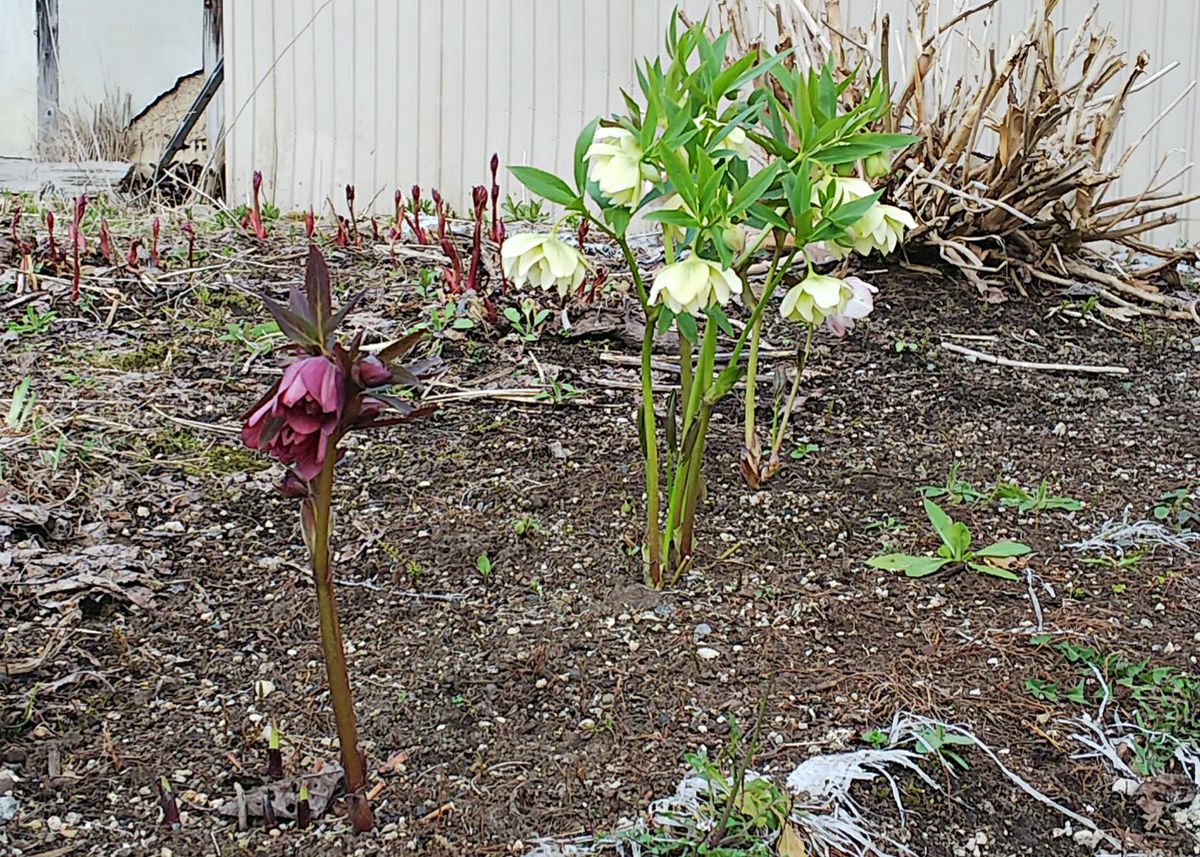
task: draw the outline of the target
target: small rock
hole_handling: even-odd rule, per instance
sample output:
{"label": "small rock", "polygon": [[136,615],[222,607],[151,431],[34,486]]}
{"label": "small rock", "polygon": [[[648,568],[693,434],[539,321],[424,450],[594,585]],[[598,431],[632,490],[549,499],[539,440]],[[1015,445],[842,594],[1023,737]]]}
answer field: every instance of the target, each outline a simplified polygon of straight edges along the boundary
{"label": "small rock", "polygon": [[275,685],[269,680],[263,679],[255,680],[254,687],[254,694],[257,699],[262,700],[266,699],[269,695],[275,691]]}
{"label": "small rock", "polygon": [[596,724],[594,720],[590,718],[585,718],[579,722],[579,729],[583,731],[592,731],[596,728]]}
{"label": "small rock", "polygon": [[696,653],[699,658],[706,660],[711,660],[720,657],[719,651],[709,647],[701,647],[697,649]]}
{"label": "small rock", "polygon": [[561,442],[556,440],[553,440],[548,445],[548,449],[553,458],[563,460],[567,459],[568,455]]}
{"label": "small rock", "polygon": [[0,796],[0,824],[10,821],[15,817],[19,809],[19,805],[16,799],[10,795]]}
{"label": "small rock", "polygon": [[712,633],[712,629],[710,625],[706,623],[701,623],[696,625],[694,632],[694,637],[698,640],[711,634]]}

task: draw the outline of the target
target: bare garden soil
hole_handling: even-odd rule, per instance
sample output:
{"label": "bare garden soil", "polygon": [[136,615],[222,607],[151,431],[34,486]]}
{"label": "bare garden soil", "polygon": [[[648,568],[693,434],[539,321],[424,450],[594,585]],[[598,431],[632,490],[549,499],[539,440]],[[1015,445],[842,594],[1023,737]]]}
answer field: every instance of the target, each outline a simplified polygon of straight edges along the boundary
{"label": "bare garden soil", "polygon": [[[1192,854],[1189,834],[1112,790],[1112,771],[1080,751],[1058,719],[1087,709],[1032,696],[1027,680],[1075,681],[1074,668],[1030,638],[1036,627],[1130,658],[1195,672],[1200,640],[1200,557],[1161,546],[1127,567],[1091,564],[1073,547],[1109,519],[1145,520],[1164,491],[1200,487],[1200,372],[1192,327],[1053,313],[1062,297],[1043,293],[991,306],[955,276],[879,271],[876,315],[844,342],[821,332],[788,450],[815,445],[756,493],[739,478],[740,395],[727,398],[713,422],[697,568],[673,589],[657,594],[640,585],[642,478],[635,421],[635,369],[600,358],[635,351],[621,338],[565,339],[550,329],[528,344],[477,328],[439,341],[450,372],[430,394],[546,386],[542,402],[458,397],[425,421],[353,439],[339,471],[336,536],[339,598],[379,829],[355,838],[340,815],[327,814],[313,831],[245,831],[211,808],[264,781],[267,722],[280,723],[289,775],[337,757],[295,502],[275,491],[282,470],[239,446],[238,419],[277,372],[270,356],[252,357],[226,325],[266,320],[251,294],[300,280],[301,254],[272,257],[242,241],[216,268],[194,276],[86,291],[90,309],[72,309],[60,281],[29,305],[59,312],[47,331],[4,334],[0,388],[31,377],[41,433],[8,431],[0,492],[0,661],[25,667],[0,680],[0,768],[16,775],[17,816],[0,829],[8,847],[32,854],[520,854],[539,836],[569,837],[607,831],[672,790],[686,770],[684,754],[726,742],[732,716],[745,728],[766,698],[756,769],[779,778],[812,754],[864,746],[858,736],[904,711],[964,724],[1037,789],[1090,818],[1134,851]],[[902,778],[903,819],[885,785],[855,791],[879,824],[920,854],[1085,854],[1058,813],[1024,794],[979,749],[963,749],[969,771],[926,766],[942,790]],[[990,502],[946,507],[984,543],[1007,537],[1030,544],[1034,589],[963,570],[914,581],[863,564],[883,550],[934,551],[917,489],[942,482],[957,461],[959,477],[983,487],[1003,479],[1084,501],[1083,510],[1022,513]],[[350,321],[383,340],[427,316],[414,267],[397,268],[386,254],[332,252],[329,260],[343,292],[365,285],[370,297]],[[1038,372],[969,362],[939,346],[944,341],[1024,360],[1128,367],[1125,376]],[[159,824],[158,777],[171,779],[185,817],[179,832]],[[6,291],[5,322],[25,317]],[[571,310],[575,323],[601,310]],[[767,338],[787,344],[782,325]]]}

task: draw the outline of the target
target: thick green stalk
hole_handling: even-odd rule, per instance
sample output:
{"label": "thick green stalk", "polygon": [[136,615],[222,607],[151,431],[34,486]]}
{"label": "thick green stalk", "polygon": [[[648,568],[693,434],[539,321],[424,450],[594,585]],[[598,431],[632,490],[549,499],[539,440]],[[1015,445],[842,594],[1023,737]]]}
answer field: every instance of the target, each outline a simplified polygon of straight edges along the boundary
{"label": "thick green stalk", "polygon": [[311,507],[312,532],[308,538],[318,603],[321,640],[343,765],[348,798],[349,816],[356,832],[367,832],[374,826],[366,791],[364,764],[359,752],[357,728],[335,595],[329,545],[333,472],[337,457],[335,446],[331,443],[322,469],[311,488],[311,497],[304,502]]}
{"label": "thick green stalk", "polygon": [[679,558],[672,582],[673,584],[690,568],[695,520],[700,494],[703,459],[706,446],[706,438],[712,406],[706,402],[701,405],[696,443],[692,453],[692,459],[687,470],[680,521]]}
{"label": "thick green stalk", "polygon": [[680,398],[686,408],[689,401],[692,387],[693,370],[692,363],[692,343],[680,331],[679,338],[680,378],[681,382]]}
{"label": "thick green stalk", "polygon": [[[758,446],[756,435],[756,412],[757,370],[761,336],[762,321],[760,313],[754,318],[751,333],[750,352],[748,358],[744,420],[744,449],[751,455],[756,456]],[[774,277],[782,254],[782,244],[777,244],[765,282],[770,283]],[[742,299],[753,312],[761,302],[754,294],[747,280]]]}
{"label": "thick green stalk", "polygon": [[659,517],[660,500],[658,451],[652,368],[652,356],[656,313],[647,313],[641,356],[642,392],[642,429],[645,441],[646,519],[646,552],[644,573],[647,585],[655,589],[661,589],[663,581]]}
{"label": "thick green stalk", "polygon": [[682,425],[680,458],[669,488],[668,510],[663,542],[668,552],[672,549],[675,534],[681,520],[680,512],[686,500],[686,488],[695,460],[693,452],[696,446],[703,446],[703,433],[706,429],[706,424],[697,426],[698,431],[693,432],[692,427],[698,415],[703,412],[702,402],[704,394],[711,382],[717,342],[718,326],[710,319],[706,324],[695,374]]}

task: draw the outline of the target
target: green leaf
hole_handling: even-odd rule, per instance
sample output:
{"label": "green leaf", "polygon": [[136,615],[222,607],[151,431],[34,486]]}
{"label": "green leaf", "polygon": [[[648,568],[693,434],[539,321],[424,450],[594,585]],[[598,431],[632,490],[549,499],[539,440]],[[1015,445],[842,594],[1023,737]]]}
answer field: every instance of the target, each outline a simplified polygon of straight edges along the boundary
{"label": "green leaf", "polygon": [[767,189],[774,181],[782,166],[781,161],[773,161],[770,165],[756,173],[744,184],[737,191],[734,195],[730,211],[730,216],[735,218],[739,216],[762,197]]}
{"label": "green leaf", "polygon": [[1007,540],[1002,540],[974,552],[973,556],[983,558],[1000,558],[1021,556],[1031,553],[1031,548],[1023,543]]}
{"label": "green leaf", "polygon": [[665,334],[670,328],[675,319],[675,313],[665,305],[661,307],[657,321],[656,332],[659,336]]}
{"label": "green leaf", "polygon": [[522,316],[520,311],[514,307],[510,306],[505,308],[503,313],[506,319],[507,319],[516,326],[522,322]]}
{"label": "green leaf", "polygon": [[952,551],[954,547],[953,522],[945,511],[939,505],[926,498],[923,502],[926,513],[933,527],[946,547]]}
{"label": "green leaf", "polygon": [[578,207],[581,203],[578,195],[572,191],[564,181],[551,173],[533,167],[523,166],[510,166],[509,169],[517,179],[531,191],[553,203],[569,207]]}
{"label": "green leaf", "polygon": [[676,209],[662,209],[650,213],[646,215],[645,219],[651,221],[669,224],[685,228],[697,228],[699,225],[694,217],[687,211]]}
{"label": "green leaf", "polygon": [[789,224],[773,209],[760,203],[753,203],[748,210],[753,219],[762,221],[764,223],[786,231],[790,229]]}
{"label": "green leaf", "polygon": [[973,562],[968,562],[967,565],[974,570],[984,574],[1010,581],[1019,581],[1020,577],[1009,570],[994,566]]}
{"label": "green leaf", "polygon": [[681,195],[688,209],[695,211],[699,208],[698,189],[693,178],[692,171],[675,150],[665,147],[660,149],[659,156],[667,172],[667,177],[676,191]]}
{"label": "green leaf", "polygon": [[855,137],[852,141],[831,146],[814,152],[812,156],[818,162],[829,165],[837,165],[854,162],[877,154],[903,148],[919,140],[916,136],[904,134],[863,134]]}
{"label": "green leaf", "polygon": [[593,141],[596,130],[599,124],[599,117],[591,121],[581,132],[577,139],[574,154],[574,169],[576,186],[580,196],[585,192],[587,181],[587,163],[585,157],[586,152]]}
{"label": "green leaf", "polygon": [[698,329],[696,319],[689,313],[684,312],[676,316],[676,323],[681,335],[694,344],[698,341]]}
{"label": "green leaf", "polygon": [[721,306],[715,304],[703,310],[708,318],[718,325],[719,329],[728,336],[733,337],[736,335],[728,319]]}
{"label": "green leaf", "polygon": [[627,230],[632,217],[630,211],[623,207],[613,207],[603,209],[603,216],[618,238],[623,237]]}
{"label": "green leaf", "polygon": [[877,556],[867,561],[866,565],[883,570],[904,572],[909,578],[918,578],[931,575],[951,561],[945,558],[923,557],[896,553]]}

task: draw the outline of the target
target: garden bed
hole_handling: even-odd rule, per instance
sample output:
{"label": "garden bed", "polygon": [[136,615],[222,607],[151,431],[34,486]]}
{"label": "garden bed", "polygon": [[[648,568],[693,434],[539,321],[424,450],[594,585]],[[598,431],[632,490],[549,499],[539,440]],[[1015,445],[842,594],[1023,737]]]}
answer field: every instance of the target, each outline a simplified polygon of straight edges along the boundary
{"label": "garden bed", "polygon": [[[880,290],[875,315],[843,342],[820,332],[791,444],[798,456],[761,492],[740,481],[738,396],[729,397],[714,416],[697,566],[675,589],[653,593],[640,584],[641,495],[634,368],[612,358],[637,352],[624,338],[561,338],[548,328],[529,343],[475,329],[438,337],[450,373],[429,394],[452,396],[429,420],[351,439],[340,482],[337,570],[344,630],[380,829],[353,839],[344,820],[328,814],[313,831],[241,832],[212,807],[263,781],[267,723],[280,723],[290,774],[337,756],[295,503],[275,491],[282,469],[239,446],[239,415],[260,396],[275,368],[246,344],[248,328],[267,319],[251,293],[300,281],[303,247],[273,256],[242,239],[207,272],[95,292],[84,314],[66,303],[67,283],[45,281],[58,315],[45,329],[3,336],[4,392],[29,377],[44,430],[5,448],[0,565],[0,659],[34,665],[0,681],[6,739],[0,766],[16,774],[17,815],[0,833],[24,854],[57,853],[521,853],[535,838],[599,834],[637,816],[685,774],[684,753],[722,746],[732,715],[745,727],[766,698],[756,770],[784,775],[811,754],[863,745],[859,736],[905,711],[966,725],[1030,783],[1136,849],[1188,854],[1192,840],[1166,817],[1151,826],[1137,800],[1112,793],[1113,773],[1099,760],[1082,760],[1060,719],[1096,708],[1067,700],[1079,669],[1034,636],[1037,629],[1137,661],[1194,672],[1200,641],[1200,555],[1166,545],[1148,546],[1137,561],[1065,546],[1093,537],[1106,520],[1152,520],[1166,492],[1200,488],[1200,373],[1194,327],[1151,320],[1116,327],[1049,292],[998,306],[979,302],[972,284],[895,268],[870,275]],[[1059,814],[1029,797],[980,753],[965,749],[968,771],[926,765],[942,792],[905,778],[903,826],[887,788],[862,787],[858,798],[919,855],[1084,853]],[[1011,538],[1031,545],[1032,585],[950,570],[917,582],[863,564],[883,551],[930,552],[937,548],[921,507],[920,488],[944,484],[950,470],[982,490],[1002,481],[1083,501],[1082,511],[1022,511],[993,501],[944,505],[982,543]],[[349,323],[385,340],[430,316],[419,270],[382,252],[329,250],[336,285],[369,289]],[[1032,362],[1127,367],[1128,375],[1047,372],[969,362],[941,342]],[[186,817],[179,832],[162,829],[155,784],[169,777]],[[28,585],[29,562],[84,573],[74,588]],[[5,323],[50,310],[46,296],[15,304],[6,292]],[[545,391],[539,401],[505,401],[498,388]],[[783,325],[766,331],[771,344],[787,345]],[[570,310],[578,327],[602,310]]]}

